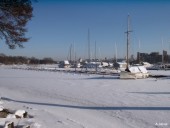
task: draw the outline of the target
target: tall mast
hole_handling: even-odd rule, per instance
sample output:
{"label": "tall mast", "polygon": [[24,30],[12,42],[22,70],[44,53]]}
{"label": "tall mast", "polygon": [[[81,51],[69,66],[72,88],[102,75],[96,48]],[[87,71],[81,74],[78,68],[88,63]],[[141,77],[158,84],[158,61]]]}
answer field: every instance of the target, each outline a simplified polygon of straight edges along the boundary
{"label": "tall mast", "polygon": [[140,47],[141,43],[139,39],[139,53],[138,51],[139,55],[138,53],[139,64],[141,60],[140,59]]}
{"label": "tall mast", "polygon": [[95,65],[96,71],[97,73],[97,64],[96,51],[96,40],[95,42],[95,59],[96,67]]}
{"label": "tall mast", "polygon": [[117,63],[117,44],[115,42],[115,60]]}
{"label": "tall mast", "polygon": [[96,40],[95,42],[95,62],[96,60]]}
{"label": "tall mast", "polygon": [[127,24],[127,31],[125,32],[127,35],[127,54],[126,59],[127,63],[126,68],[127,70],[129,66],[129,47],[130,37],[129,39],[130,32],[132,32],[130,29],[130,15],[128,15]]}
{"label": "tall mast", "polygon": [[88,28],[88,56],[89,62],[91,58],[90,55],[90,30]]}
{"label": "tall mast", "polygon": [[162,64],[164,64],[164,56],[163,43],[163,37],[162,39]]}
{"label": "tall mast", "polygon": [[70,63],[72,60],[72,43],[70,46]]}

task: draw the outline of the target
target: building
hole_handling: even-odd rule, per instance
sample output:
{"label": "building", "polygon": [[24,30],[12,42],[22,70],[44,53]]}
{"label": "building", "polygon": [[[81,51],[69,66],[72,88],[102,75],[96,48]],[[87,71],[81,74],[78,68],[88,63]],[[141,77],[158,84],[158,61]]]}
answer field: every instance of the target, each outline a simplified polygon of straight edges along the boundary
{"label": "building", "polygon": [[166,63],[170,62],[169,58],[170,58],[168,54],[167,55],[167,51],[163,50],[163,54],[162,55],[158,53],[160,52],[151,52],[150,54],[146,53],[143,53],[137,52],[137,62],[139,63],[144,62],[148,62],[153,64],[156,63],[161,62]]}

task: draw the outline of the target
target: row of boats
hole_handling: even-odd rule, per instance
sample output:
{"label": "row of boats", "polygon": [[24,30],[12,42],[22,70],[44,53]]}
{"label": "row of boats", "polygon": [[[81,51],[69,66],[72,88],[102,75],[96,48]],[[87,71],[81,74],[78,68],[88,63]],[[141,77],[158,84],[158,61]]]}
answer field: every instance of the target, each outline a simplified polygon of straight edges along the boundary
{"label": "row of boats", "polygon": [[[127,49],[126,60],[125,62],[121,62],[116,64],[115,65],[111,63],[101,62],[91,62],[85,63],[82,65],[79,63],[74,63],[73,67],[78,68],[96,68],[97,71],[97,68],[109,67],[113,67],[118,70],[120,70],[120,79],[142,79],[147,78],[149,77],[149,73],[147,69],[155,69],[153,70],[165,69],[170,68],[170,65],[163,65],[155,66],[148,64],[150,63],[145,63],[138,65],[140,64],[133,65],[129,65],[129,57],[128,59],[129,53],[129,48],[130,40],[129,36],[132,31],[130,29],[130,17],[128,14],[127,27],[127,31],[125,32],[127,35]],[[64,62],[60,63],[59,67],[65,68],[70,67],[69,61],[62,61]]]}
{"label": "row of boats", "polygon": [[[59,65],[60,68],[83,68],[90,69],[88,68],[92,69],[93,68],[97,70],[97,69],[104,68],[110,68],[114,70],[115,70],[115,69],[119,71],[120,75],[120,79],[138,79],[145,78],[149,77],[149,74],[146,68],[146,65],[128,65],[128,68],[125,67],[127,66],[126,62],[120,62],[120,63],[118,62],[114,64],[113,63],[101,62],[86,62],[82,64],[80,63],[73,64],[72,67],[69,62],[69,61],[66,60],[62,62]],[[118,67],[113,67],[116,66]]]}

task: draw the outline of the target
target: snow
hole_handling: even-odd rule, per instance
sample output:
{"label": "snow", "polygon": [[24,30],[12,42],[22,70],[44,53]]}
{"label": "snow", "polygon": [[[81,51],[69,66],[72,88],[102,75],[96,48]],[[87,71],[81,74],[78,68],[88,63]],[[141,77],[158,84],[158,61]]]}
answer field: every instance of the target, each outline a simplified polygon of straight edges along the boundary
{"label": "snow", "polygon": [[[17,69],[13,69],[8,66],[0,66],[0,95],[3,107],[12,110],[10,111],[24,110],[28,113],[29,117],[20,119],[12,118],[0,118],[0,127],[5,125],[5,122],[13,121],[15,125],[29,125],[33,128],[109,128],[166,128],[170,127],[170,82],[169,78],[161,78],[157,79],[153,78],[134,80],[122,80],[117,77],[119,76],[107,75],[83,74],[77,73],[41,71]],[[170,74],[170,71],[150,71],[151,74],[162,74],[166,75]]]}
{"label": "snow", "polygon": [[24,118],[24,114],[28,113],[24,110],[17,110],[15,113],[15,115],[21,118]]}
{"label": "snow", "polygon": [[144,66],[138,66],[138,67],[142,73],[148,73],[148,72]]}
{"label": "snow", "polygon": [[139,66],[133,66],[129,68],[130,72],[133,73],[140,73],[141,72],[138,67]]}
{"label": "snow", "polygon": [[139,72],[144,73],[148,73],[148,72],[144,66],[133,66],[129,67],[130,72],[135,73],[141,73]]}
{"label": "snow", "polygon": [[65,59],[64,64],[68,64],[69,66],[69,62],[70,61],[66,60]]}
{"label": "snow", "polygon": [[0,105],[0,111],[3,111],[4,107]]}

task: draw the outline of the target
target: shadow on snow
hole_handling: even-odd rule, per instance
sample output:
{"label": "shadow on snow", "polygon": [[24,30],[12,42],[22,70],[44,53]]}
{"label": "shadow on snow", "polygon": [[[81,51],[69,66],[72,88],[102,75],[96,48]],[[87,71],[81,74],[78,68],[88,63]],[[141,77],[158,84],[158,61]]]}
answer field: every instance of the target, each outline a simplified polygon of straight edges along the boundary
{"label": "shadow on snow", "polygon": [[32,102],[28,101],[14,100],[9,98],[3,97],[1,97],[2,100],[13,101],[13,102],[22,103],[30,104],[41,105],[47,106],[58,107],[67,108],[82,109],[97,110],[152,110],[154,111],[159,110],[163,111],[164,110],[170,110],[170,107],[124,107],[118,106],[112,107],[98,106],[100,107],[96,106],[98,107],[94,106],[84,106],[68,105],[56,104],[48,103],[44,103]]}
{"label": "shadow on snow", "polygon": [[107,80],[108,79],[119,79],[119,76],[98,76],[100,77],[96,77],[86,78],[87,79],[103,79],[101,80],[105,79]]}
{"label": "shadow on snow", "polygon": [[128,92],[130,93],[143,94],[170,94],[170,92]]}

